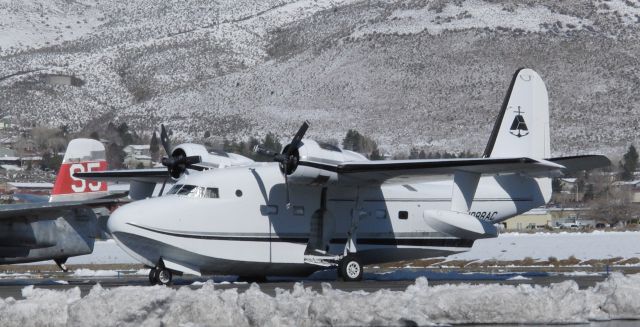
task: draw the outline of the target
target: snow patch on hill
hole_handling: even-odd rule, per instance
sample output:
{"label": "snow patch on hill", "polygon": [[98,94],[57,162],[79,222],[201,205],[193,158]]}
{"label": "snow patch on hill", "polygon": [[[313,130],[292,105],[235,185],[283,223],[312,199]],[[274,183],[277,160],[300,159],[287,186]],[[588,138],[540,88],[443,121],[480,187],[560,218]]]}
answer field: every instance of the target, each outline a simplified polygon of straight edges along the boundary
{"label": "snow patch on hill", "polygon": [[607,14],[614,14],[618,16],[620,21],[624,24],[630,25],[640,23],[640,0],[611,0],[607,1],[600,1],[599,11],[597,12]]}
{"label": "snow patch on hill", "polygon": [[95,6],[95,1],[76,1],[72,2],[59,0],[51,1],[25,0],[18,1],[0,0],[0,40],[0,56],[31,48],[50,46],[79,38],[90,33],[104,22]]}
{"label": "snow patch on hill", "polygon": [[503,5],[477,0],[470,0],[459,4],[448,4],[441,11],[433,8],[426,7],[418,9],[400,9],[395,11],[383,22],[363,27],[354,32],[351,36],[356,38],[376,33],[385,34],[398,34],[402,35],[426,32],[432,35],[436,35],[448,30],[460,30],[476,28],[482,29],[487,28],[493,30],[501,28],[516,30],[517,29],[527,32],[544,32],[554,25],[561,30],[579,30],[594,24],[590,21],[576,17],[553,12],[546,7],[540,5],[531,7],[525,6],[516,6],[512,8],[507,8]]}

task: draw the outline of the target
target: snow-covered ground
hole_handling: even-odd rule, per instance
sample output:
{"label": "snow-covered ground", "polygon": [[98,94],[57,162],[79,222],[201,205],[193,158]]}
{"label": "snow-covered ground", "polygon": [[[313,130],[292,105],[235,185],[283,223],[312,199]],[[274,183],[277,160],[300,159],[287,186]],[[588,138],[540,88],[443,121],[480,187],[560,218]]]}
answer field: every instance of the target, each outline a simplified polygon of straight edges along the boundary
{"label": "snow-covered ground", "polygon": [[[77,265],[80,264],[137,264],[138,262],[128,255],[121,249],[117,245],[114,240],[110,240],[100,241],[96,241],[93,252],[91,254],[73,257],[71,257],[67,260],[67,264]],[[29,263],[26,265],[31,265],[52,264],[52,261],[41,261],[37,262]]]}
{"label": "snow-covered ground", "polygon": [[120,264],[139,263],[117,246],[114,240],[107,240],[105,241],[97,241],[94,246],[94,250],[92,254],[69,258],[66,264]]}
{"label": "snow-covered ground", "polygon": [[404,291],[348,292],[333,289],[329,284],[323,284],[320,293],[297,283],[292,290],[277,290],[274,297],[262,292],[256,283],[243,293],[236,289],[218,290],[212,282],[194,290],[186,287],[175,289],[162,286],[146,287],[133,286],[104,289],[98,284],[83,298],[78,287],[63,291],[26,287],[22,291],[25,300],[0,299],[0,325],[5,326],[161,326],[284,326],[351,325],[355,326],[376,325],[392,326],[483,323],[531,323],[542,324],[575,323],[616,319],[640,319],[640,275],[625,276],[616,274],[592,288],[580,290],[575,282],[569,281],[545,287],[525,285],[470,285],[466,284],[430,286],[426,278],[419,278]]}
{"label": "snow-covered ground", "polygon": [[470,251],[447,257],[448,260],[500,260],[507,261],[524,259],[528,257],[535,259],[546,259],[553,257],[560,259],[566,259],[572,256],[579,260],[606,259],[618,257],[627,258],[640,257],[640,232],[604,232],[596,231],[591,233],[544,233],[528,234],[510,233],[502,234],[495,238],[476,241]]}

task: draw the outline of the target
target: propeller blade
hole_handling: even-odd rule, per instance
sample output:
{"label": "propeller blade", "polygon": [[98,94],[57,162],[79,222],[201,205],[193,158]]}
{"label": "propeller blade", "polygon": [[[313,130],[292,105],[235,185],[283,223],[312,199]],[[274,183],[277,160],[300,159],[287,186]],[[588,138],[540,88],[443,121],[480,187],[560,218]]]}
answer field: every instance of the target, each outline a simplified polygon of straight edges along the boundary
{"label": "propeller blade", "polygon": [[171,150],[170,141],[165,127],[162,123],[161,126],[161,135],[160,133],[161,142],[166,154],[169,156],[171,155]]}
{"label": "propeller blade", "polygon": [[301,141],[306,133],[310,125],[308,121],[305,120],[295,135],[287,150],[287,156],[289,156],[293,154],[295,150],[297,150]]}

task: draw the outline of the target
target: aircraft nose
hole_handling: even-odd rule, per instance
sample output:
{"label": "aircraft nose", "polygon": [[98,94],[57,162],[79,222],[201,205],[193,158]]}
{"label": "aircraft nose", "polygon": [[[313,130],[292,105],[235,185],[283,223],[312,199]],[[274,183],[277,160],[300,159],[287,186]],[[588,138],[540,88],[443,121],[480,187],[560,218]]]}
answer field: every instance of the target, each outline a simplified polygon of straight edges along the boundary
{"label": "aircraft nose", "polygon": [[131,211],[126,205],[121,207],[120,207],[113,212],[108,219],[107,224],[107,228],[108,232],[112,235],[115,233],[126,231],[127,227],[127,220],[131,217],[128,217]]}

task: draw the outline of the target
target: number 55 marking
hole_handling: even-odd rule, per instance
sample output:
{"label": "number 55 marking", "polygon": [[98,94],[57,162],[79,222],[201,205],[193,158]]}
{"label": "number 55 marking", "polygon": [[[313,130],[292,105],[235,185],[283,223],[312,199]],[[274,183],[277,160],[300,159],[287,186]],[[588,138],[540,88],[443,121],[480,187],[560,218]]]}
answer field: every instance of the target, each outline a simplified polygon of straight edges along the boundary
{"label": "number 55 marking", "polygon": [[83,179],[78,178],[73,175],[79,172],[81,173],[95,171],[93,170],[100,167],[100,163],[96,162],[88,162],[86,170],[84,165],[80,163],[70,165],[69,172],[71,177],[73,181],[71,185],[72,192],[79,193],[86,192],[87,186],[91,192],[99,191],[102,185],[102,182],[92,182],[88,183]]}

